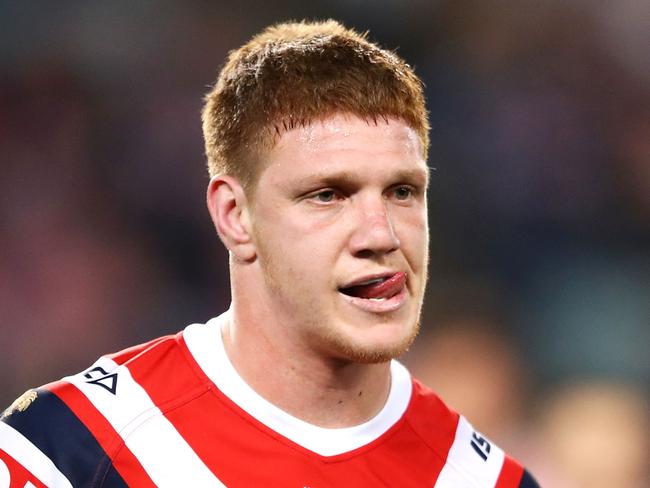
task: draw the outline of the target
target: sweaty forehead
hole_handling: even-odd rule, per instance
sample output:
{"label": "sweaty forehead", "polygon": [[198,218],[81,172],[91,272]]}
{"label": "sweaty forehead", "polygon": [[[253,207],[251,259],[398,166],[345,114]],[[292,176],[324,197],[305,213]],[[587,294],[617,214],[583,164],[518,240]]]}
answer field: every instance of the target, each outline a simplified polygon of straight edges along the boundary
{"label": "sweaty forehead", "polygon": [[280,150],[291,148],[309,152],[330,151],[340,151],[353,148],[358,149],[360,145],[367,145],[369,150],[380,148],[418,154],[421,154],[421,145],[416,132],[402,120],[393,118],[363,119],[354,115],[344,114],[337,114],[321,120],[315,120],[306,125],[297,127],[282,134],[274,148]]}

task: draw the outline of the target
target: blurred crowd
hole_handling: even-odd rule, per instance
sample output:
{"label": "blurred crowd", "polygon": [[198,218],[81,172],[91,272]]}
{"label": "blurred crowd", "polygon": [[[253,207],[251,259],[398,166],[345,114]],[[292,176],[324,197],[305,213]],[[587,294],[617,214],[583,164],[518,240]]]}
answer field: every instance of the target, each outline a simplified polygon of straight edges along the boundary
{"label": "blurred crowd", "polygon": [[430,283],[420,339],[404,359],[410,369],[466,415],[482,431],[528,464],[544,487],[650,487],[650,408],[650,97],[650,3],[642,0],[595,2],[587,0],[406,0],[302,2],[214,1],[0,2],[0,370],[0,405],[7,405],[25,389],[85,368],[101,354],[177,330],[220,313],[230,303],[226,256],[203,205],[207,178],[199,120],[202,98],[228,52],[267,24],[288,19],[337,17],[408,59],[425,82],[432,127],[430,211],[431,245]]}

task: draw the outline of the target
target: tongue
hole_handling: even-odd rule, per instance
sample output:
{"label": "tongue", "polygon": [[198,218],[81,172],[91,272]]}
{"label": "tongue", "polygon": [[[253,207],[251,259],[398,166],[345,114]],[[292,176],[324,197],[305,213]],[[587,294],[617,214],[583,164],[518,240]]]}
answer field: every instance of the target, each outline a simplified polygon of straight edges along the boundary
{"label": "tongue", "polygon": [[406,274],[403,272],[399,272],[389,278],[381,282],[372,284],[356,286],[351,287],[346,290],[348,294],[366,299],[373,298],[377,299],[382,298],[389,298],[399,293],[404,286],[406,279]]}

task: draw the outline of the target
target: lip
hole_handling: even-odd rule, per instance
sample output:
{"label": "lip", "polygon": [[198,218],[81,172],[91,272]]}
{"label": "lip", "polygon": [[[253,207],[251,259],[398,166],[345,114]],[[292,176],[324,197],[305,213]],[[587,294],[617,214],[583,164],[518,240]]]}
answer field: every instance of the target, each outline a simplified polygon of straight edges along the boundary
{"label": "lip", "polygon": [[348,283],[341,285],[338,289],[349,288],[354,286],[358,286],[369,281],[377,279],[385,279],[389,278],[393,276],[399,272],[399,270],[392,271],[387,271],[379,273],[372,274],[366,275]]}
{"label": "lip", "polygon": [[[345,299],[350,304],[356,308],[366,312],[378,314],[392,312],[397,310],[404,306],[408,298],[408,274],[407,281],[399,292],[391,297],[380,301],[366,298],[362,298],[348,295],[339,291],[339,295]],[[393,272],[387,272],[370,275],[357,279],[342,287],[344,288],[358,285],[373,279],[382,278],[389,278],[395,275],[398,271]]]}

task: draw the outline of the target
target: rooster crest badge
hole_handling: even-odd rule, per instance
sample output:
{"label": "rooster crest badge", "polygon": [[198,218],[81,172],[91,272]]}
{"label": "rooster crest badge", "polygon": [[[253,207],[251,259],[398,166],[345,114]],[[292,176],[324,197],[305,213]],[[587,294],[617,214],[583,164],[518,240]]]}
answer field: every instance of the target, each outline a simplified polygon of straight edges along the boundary
{"label": "rooster crest badge", "polygon": [[22,412],[26,410],[37,397],[38,395],[36,390],[28,390],[15,400],[0,416],[0,418],[5,418],[17,411]]}

